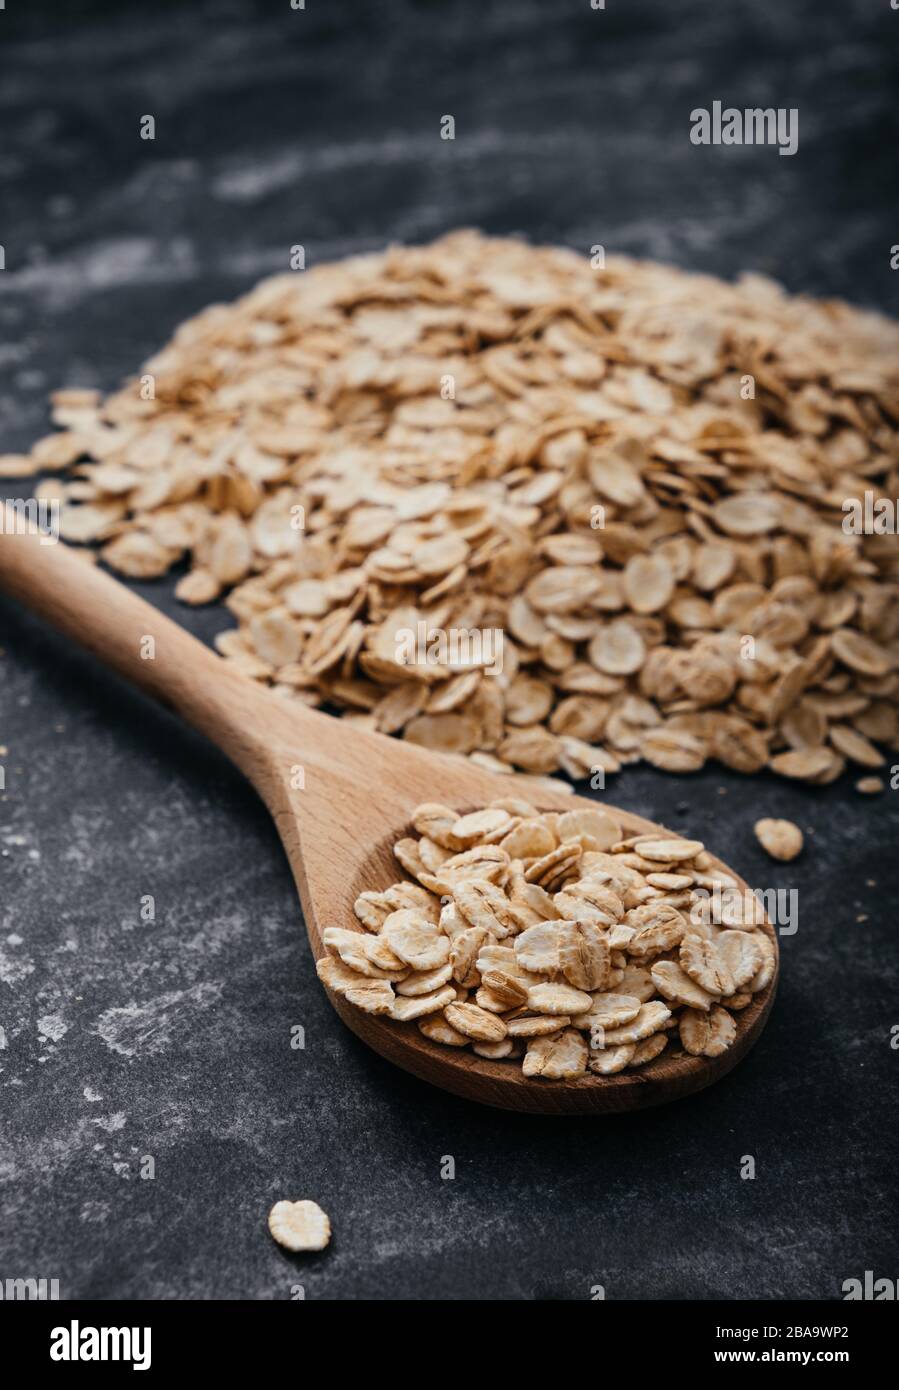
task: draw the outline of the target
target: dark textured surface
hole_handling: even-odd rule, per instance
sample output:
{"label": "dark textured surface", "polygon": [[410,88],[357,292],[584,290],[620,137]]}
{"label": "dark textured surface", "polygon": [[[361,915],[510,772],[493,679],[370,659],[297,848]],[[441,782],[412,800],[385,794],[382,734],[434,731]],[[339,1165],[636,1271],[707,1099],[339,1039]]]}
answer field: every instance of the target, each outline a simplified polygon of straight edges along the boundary
{"label": "dark textured surface", "polygon": [[[822,791],[713,771],[688,779],[630,768],[609,789],[620,804],[704,838],[756,886],[799,889],[799,933],[783,939],[783,979],[773,1018],[756,1050],[723,1084],[668,1109],[600,1121],[538,1120],[480,1110],[405,1077],[365,1050],[335,1019],[315,979],[288,869],[264,810],[221,756],[1,600],[0,741],[7,783],[0,819],[0,1277],[59,1277],[64,1297],[288,1298],[298,1282],[310,1298],[587,1298],[596,1283],[612,1298],[838,1298],[845,1277],[895,1274],[895,1076],[898,791],[864,801],[847,781]],[[195,308],[240,293],[302,242],[311,261],[467,224],[585,247],[595,243],[726,275],[761,268],[794,288],[896,310],[899,277],[888,269],[895,240],[896,13],[865,0],[723,3],[558,3],[339,5],[139,5],[9,3],[0,17],[1,232],[8,270],[0,276],[0,450],[24,447],[47,427],[45,391],[59,384],[116,385]],[[800,151],[696,149],[686,139],[690,109],[716,100],[800,107]],[[336,1237],[326,1255],[290,1258],[265,1233],[267,1208],[281,1197],[314,1196],[331,1215]],[[808,833],[806,854],[792,867],[769,862],[751,833],[759,814],[792,816]],[[212,636],[221,614],[179,609],[167,581],[140,590],[200,635]],[[136,138],[140,115],[157,115],[156,143]],[[454,145],[436,137],[443,113],[458,121]],[[156,922],[140,921],[141,895],[155,895]],[[740,1180],[742,1156],[755,1156],[756,1180]],[[306,1050],[290,1049],[293,1024],[306,1028]],[[456,1180],[440,1180],[442,1156],[455,1157]],[[142,1156],[155,1158],[155,1180],[140,1178]]]}

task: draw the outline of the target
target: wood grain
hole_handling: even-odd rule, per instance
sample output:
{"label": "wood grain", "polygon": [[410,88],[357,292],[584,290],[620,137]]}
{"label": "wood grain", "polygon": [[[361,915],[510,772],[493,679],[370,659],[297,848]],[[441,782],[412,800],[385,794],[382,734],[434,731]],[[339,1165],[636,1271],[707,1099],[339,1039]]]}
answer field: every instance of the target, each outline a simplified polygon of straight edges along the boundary
{"label": "wood grain", "polygon": [[[439,800],[461,812],[522,789],[515,780],[370,732],[282,699],[240,674],[183,629],[67,546],[41,546],[35,536],[16,534],[15,519],[7,514],[0,540],[0,586],[127,679],[173,709],[222,748],[252,782],[271,813],[294,873],[315,958],[325,955],[322,933],[330,925],[362,930],[352,911],[353,900],[365,888],[381,889],[403,876],[391,852],[394,842],[408,832],[411,812],[422,801]],[[337,1014],[364,1042],[395,1065],[456,1095],[500,1108],[546,1114],[615,1112],[663,1103],[702,1089],[732,1070],[759,1037],[772,1006],[780,967],[776,934],[768,921],[763,926],[775,946],[776,964],[773,982],[736,1016],[737,1038],[731,1048],[715,1059],[662,1056],[638,1071],[560,1081],[524,1078],[519,1064],[494,1062],[428,1041],[414,1026],[367,1015],[328,992]],[[662,829],[652,822],[603,802],[628,835]],[[558,793],[536,797],[541,810],[562,810],[599,803]],[[750,891],[734,869],[715,861],[737,877],[741,890]],[[150,658],[146,638],[154,639]]]}

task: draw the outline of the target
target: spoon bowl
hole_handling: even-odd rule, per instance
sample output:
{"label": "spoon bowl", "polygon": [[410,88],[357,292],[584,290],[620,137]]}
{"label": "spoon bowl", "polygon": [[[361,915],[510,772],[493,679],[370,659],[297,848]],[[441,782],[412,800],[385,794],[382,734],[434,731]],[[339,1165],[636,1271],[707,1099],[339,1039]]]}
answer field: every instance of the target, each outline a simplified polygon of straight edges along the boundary
{"label": "spoon bowl", "polygon": [[[664,1055],[638,1069],[604,1077],[589,1074],[575,1080],[549,1081],[524,1077],[518,1062],[483,1060],[469,1050],[449,1048],[428,1040],[413,1024],[403,1024],[362,1012],[329,989],[331,1003],[345,1024],[371,1048],[402,1069],[459,1096],[503,1109],[545,1114],[599,1114],[640,1109],[670,1101],[702,1089],[730,1072],[760,1036],[773,1004],[780,967],[776,934],[767,918],[761,926],[774,944],[776,963],[773,979],[736,1017],[737,1036],[732,1046],[716,1058]],[[324,928],[332,925],[365,933],[351,909],[355,898],[364,890],[381,891],[407,876],[392,855],[396,840],[415,832],[407,818],[418,802],[433,798],[438,785],[440,802],[463,814],[503,794],[505,779],[490,774],[481,796],[452,795],[442,781],[438,784],[431,769],[428,786],[406,807],[406,819],[372,843],[368,860],[360,864],[339,907],[320,904],[317,911],[306,912],[307,932],[317,960],[327,953],[323,941]],[[651,821],[609,803],[565,794],[532,793],[529,788],[524,796],[542,812],[602,808],[621,823],[623,837],[649,834],[670,836],[672,832]],[[749,891],[748,885],[728,866],[712,855],[714,866],[734,876],[741,894]]]}

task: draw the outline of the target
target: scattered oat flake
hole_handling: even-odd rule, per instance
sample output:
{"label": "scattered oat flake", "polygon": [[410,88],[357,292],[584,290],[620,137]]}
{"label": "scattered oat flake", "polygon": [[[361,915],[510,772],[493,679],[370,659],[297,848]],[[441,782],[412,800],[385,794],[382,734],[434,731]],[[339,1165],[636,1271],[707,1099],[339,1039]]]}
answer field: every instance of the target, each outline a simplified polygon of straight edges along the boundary
{"label": "scattered oat flake", "polygon": [[791,821],[783,819],[763,818],[755,823],[754,829],[756,837],[762,846],[772,858],[786,862],[793,860],[802,852],[804,839],[801,829]]}
{"label": "scattered oat flake", "polygon": [[331,1237],[331,1228],[328,1216],[316,1202],[309,1200],[292,1201],[281,1200],[272,1207],[268,1219],[269,1229],[274,1239],[285,1248],[292,1251],[320,1251],[327,1247]]}

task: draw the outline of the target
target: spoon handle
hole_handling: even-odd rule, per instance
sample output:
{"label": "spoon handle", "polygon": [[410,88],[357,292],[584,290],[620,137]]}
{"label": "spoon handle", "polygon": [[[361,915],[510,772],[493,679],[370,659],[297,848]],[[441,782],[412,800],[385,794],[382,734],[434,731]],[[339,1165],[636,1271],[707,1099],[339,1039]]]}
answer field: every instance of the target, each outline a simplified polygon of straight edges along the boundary
{"label": "spoon handle", "polygon": [[252,769],[253,726],[261,725],[259,701],[264,698],[256,686],[189,633],[69,547],[40,536],[7,502],[3,507],[0,531],[0,589],[39,615],[123,677],[181,715],[225,750],[246,772]]}

